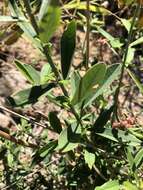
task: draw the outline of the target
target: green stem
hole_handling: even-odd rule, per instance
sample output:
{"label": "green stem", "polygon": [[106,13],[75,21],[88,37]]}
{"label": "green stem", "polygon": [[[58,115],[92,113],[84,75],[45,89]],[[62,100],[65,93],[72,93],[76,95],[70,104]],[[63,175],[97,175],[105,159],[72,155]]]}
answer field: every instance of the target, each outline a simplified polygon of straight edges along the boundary
{"label": "green stem", "polygon": [[116,117],[117,121],[118,119],[119,121],[117,111],[118,110],[119,96],[122,83],[124,73],[126,65],[127,58],[129,50],[130,43],[132,42],[133,34],[133,30],[136,22],[136,18],[138,17],[140,10],[140,5],[139,3],[136,7],[135,11],[131,25],[128,38],[127,44],[125,50],[123,61],[121,69],[121,74],[119,79],[119,83],[117,89],[115,93],[114,100],[114,108],[112,121],[114,121]]}
{"label": "green stem", "polygon": [[30,7],[30,2],[27,0],[23,0],[24,5],[26,9],[28,15],[31,23],[37,34],[39,34],[39,31],[37,23],[33,14],[32,15],[31,5]]}
{"label": "green stem", "polygon": [[[60,87],[64,95],[68,98],[69,98],[68,93],[63,84],[58,82],[60,81],[58,80],[61,80],[61,78],[60,74],[57,69],[54,63],[53,62],[53,61],[50,55],[49,54],[48,50],[46,46],[43,47],[43,52],[47,59],[47,60],[51,67],[53,72],[54,72],[56,79],[56,80]],[[73,106],[69,103],[71,102],[68,102],[69,108],[70,106],[71,111],[74,115],[78,122],[81,123],[80,118]]]}
{"label": "green stem", "polygon": [[[51,68],[52,68],[53,73],[55,74],[56,80],[60,87],[64,95],[68,98],[69,98],[68,93],[63,84],[59,82],[60,80],[61,82],[62,78],[60,74],[51,57],[49,53],[48,47],[47,46],[43,46],[42,44],[43,49],[43,53],[46,57],[48,62],[49,63]],[[28,0],[23,0],[24,5],[26,9],[28,15],[30,19],[31,23],[35,30],[38,36],[39,32],[39,31],[37,23],[33,14],[32,15],[31,7]],[[69,101],[68,100],[68,104],[69,106],[71,111],[79,123],[81,123],[80,118],[74,107],[73,107]]]}

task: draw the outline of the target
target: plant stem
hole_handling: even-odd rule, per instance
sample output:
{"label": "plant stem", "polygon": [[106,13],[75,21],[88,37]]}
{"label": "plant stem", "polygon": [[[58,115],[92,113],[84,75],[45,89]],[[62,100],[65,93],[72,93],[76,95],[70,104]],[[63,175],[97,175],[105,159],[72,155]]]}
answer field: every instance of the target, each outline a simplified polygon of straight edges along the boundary
{"label": "plant stem", "polygon": [[128,40],[126,46],[124,55],[123,60],[122,66],[121,68],[121,72],[119,80],[119,83],[115,93],[114,100],[114,108],[113,113],[112,124],[116,117],[117,121],[118,119],[119,121],[117,112],[118,110],[119,96],[122,83],[124,73],[126,65],[127,58],[129,50],[129,47],[133,37],[133,30],[136,22],[136,18],[138,17],[140,10],[140,5],[139,3],[136,7],[132,21],[128,37]]}
{"label": "plant stem", "polygon": [[32,12],[29,0],[23,0],[24,5],[26,9],[28,15],[31,23],[37,34],[39,34],[39,31],[37,23],[33,14],[32,13]]}
{"label": "plant stem", "polygon": [[86,20],[87,24],[86,39],[86,70],[88,70],[89,58],[89,54],[90,46],[89,48],[90,44],[90,0],[86,0]]}
{"label": "plant stem", "polygon": [[[47,126],[37,122],[33,119],[31,118],[29,118],[20,114],[13,111],[5,107],[0,105],[0,110],[2,110],[16,116],[25,120],[31,123],[35,123],[34,124],[44,128],[47,128]],[[48,128],[49,128],[49,127],[48,126]]]}
{"label": "plant stem", "polygon": [[[62,80],[62,78],[59,72],[52,59],[49,53],[48,47],[43,45],[42,44],[43,49],[43,53],[46,57],[48,62],[49,63],[51,68],[52,68],[53,73],[55,74],[56,80],[60,87],[64,95],[68,98],[69,98],[68,93],[63,84],[58,81]],[[24,5],[26,9],[28,15],[30,19],[31,23],[35,30],[38,36],[39,32],[39,31],[37,23],[33,14],[32,15],[31,7],[28,0],[23,0]],[[79,123],[81,123],[80,118],[78,114],[74,108],[68,100],[68,104],[69,106],[71,111]]]}
{"label": "plant stem", "polygon": [[19,139],[17,139],[13,136],[1,130],[0,131],[0,137],[1,137],[15,143],[23,146],[34,148],[38,148],[39,146],[35,144],[24,142],[23,140]]}
{"label": "plant stem", "polygon": [[[43,52],[47,59],[47,60],[51,67],[53,72],[54,72],[56,79],[56,80],[60,87],[64,95],[68,98],[69,98],[68,93],[63,84],[58,82],[60,81],[58,80],[61,80],[61,78],[60,74],[57,69],[54,63],[53,62],[53,61],[50,55],[49,54],[48,50],[46,46],[43,47]],[[69,103],[71,102],[68,102],[69,108],[70,106],[71,111],[79,123],[81,123],[80,118],[73,106]]]}

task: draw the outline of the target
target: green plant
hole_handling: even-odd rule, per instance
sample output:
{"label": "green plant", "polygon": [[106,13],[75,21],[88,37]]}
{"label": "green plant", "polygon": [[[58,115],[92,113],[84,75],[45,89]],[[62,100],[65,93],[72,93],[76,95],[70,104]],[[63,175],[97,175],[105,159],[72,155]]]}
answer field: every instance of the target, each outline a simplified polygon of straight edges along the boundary
{"label": "green plant", "polygon": [[[50,112],[45,127],[46,128],[40,138],[41,142],[34,148],[32,161],[30,164],[31,168],[43,162],[44,166],[51,169],[51,178],[58,181],[58,176],[62,176],[60,180],[65,180],[64,184],[65,188],[72,189],[84,189],[88,188],[98,190],[105,189],[141,189],[141,181],[138,170],[142,163],[142,133],[139,128],[129,129],[121,123],[122,119],[119,114],[118,100],[125,68],[128,68],[128,72],[140,89],[142,89],[141,85],[133,75],[128,67],[128,61],[132,62],[133,56],[129,59],[134,51],[133,47],[138,44],[142,43],[142,38],[135,40],[133,34],[139,30],[136,22],[142,5],[136,2],[132,6],[137,8],[131,21],[118,18],[121,23],[128,31],[128,39],[122,40],[114,37],[103,29],[101,25],[97,25],[97,20],[90,17],[90,11],[103,15],[110,14],[117,16],[93,1],[91,6],[87,1],[76,1],[68,2],[62,7],[54,0],[49,3],[42,1],[41,5],[38,1],[33,1],[29,2],[28,0],[19,1],[9,0],[9,6],[12,17],[2,17],[2,19],[11,19],[11,22],[16,22],[17,25],[39,50],[41,54],[45,56],[47,60],[47,64],[42,67],[41,71],[37,71],[33,66],[23,63],[15,59],[15,65],[27,79],[31,86],[28,88],[14,94],[8,98],[9,103],[14,107],[22,107],[36,103],[40,98],[44,96],[64,110],[66,110],[68,116],[61,120],[55,112]],[[108,66],[104,63],[90,63],[89,58],[89,34],[90,30],[94,30],[98,33],[106,38],[107,42],[114,53],[119,56],[118,49],[121,52],[123,59],[120,64],[113,64]],[[76,32],[79,25],[84,26],[84,19],[86,16],[87,22],[86,44],[85,57],[85,65],[83,74],[80,69],[72,69],[72,61],[76,45]],[[53,34],[60,24],[61,21],[67,26],[63,33],[60,41],[61,49],[61,68],[52,60],[52,41],[49,42]],[[10,143],[7,153],[9,155],[7,159],[8,167],[13,168],[14,159],[12,155],[17,155],[18,150],[13,148],[14,145]],[[70,11],[74,9],[75,11],[73,15],[74,19],[61,20],[62,11]],[[29,123],[35,122],[30,120],[26,123],[22,120],[21,125],[24,134],[33,135],[29,128]],[[45,134],[47,129],[57,134],[57,139],[49,140]],[[55,170],[52,167],[54,152],[58,153],[60,158]],[[36,7],[38,12],[37,19],[32,11],[35,7],[35,3],[39,3]],[[54,95],[54,90],[58,87],[61,91],[61,95]],[[110,95],[114,96],[114,101],[108,103],[107,97]],[[25,177],[31,171],[27,168],[23,168]],[[80,12],[80,10],[87,10],[87,16]],[[19,174],[15,178],[19,181],[20,172],[19,170],[15,175]],[[114,84],[112,83],[119,78],[119,83]],[[21,184],[25,182],[20,182],[21,187],[16,188],[26,187]],[[133,1],[127,1],[129,5]],[[49,184],[41,180],[41,183]],[[14,179],[10,179],[11,184]],[[13,150],[13,153],[8,151]]]}

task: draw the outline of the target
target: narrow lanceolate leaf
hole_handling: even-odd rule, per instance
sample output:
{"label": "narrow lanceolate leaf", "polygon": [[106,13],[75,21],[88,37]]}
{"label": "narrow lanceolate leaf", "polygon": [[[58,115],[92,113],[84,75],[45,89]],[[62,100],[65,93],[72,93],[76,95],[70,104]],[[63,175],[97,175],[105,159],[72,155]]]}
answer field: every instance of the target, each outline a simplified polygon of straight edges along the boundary
{"label": "narrow lanceolate leaf", "polygon": [[63,34],[61,40],[61,66],[63,78],[65,79],[67,76],[68,75],[72,60],[73,55],[75,50],[76,40],[76,23],[74,20],[70,22],[67,28]]}
{"label": "narrow lanceolate leaf", "polygon": [[34,69],[35,68],[30,65],[26,64],[25,64],[17,60],[15,60],[16,67],[20,70],[20,71],[26,78],[30,83],[34,85],[38,85],[40,82],[40,77],[39,72]]}
{"label": "narrow lanceolate leaf", "polygon": [[61,11],[57,0],[52,0],[48,7],[48,8],[44,15],[39,24],[39,35],[42,42],[45,43],[49,42],[49,41],[53,34],[56,30],[60,23],[60,21]]}
{"label": "narrow lanceolate leaf", "polygon": [[143,94],[143,86],[135,74],[129,69],[127,69],[128,72],[130,76],[136,85],[139,89],[142,94]]}
{"label": "narrow lanceolate leaf", "polygon": [[23,106],[29,104],[31,104],[37,102],[39,97],[41,96],[54,87],[55,87],[55,84],[53,83],[49,83],[51,84],[44,85],[34,86],[30,88],[26,89],[12,95],[13,96],[8,97],[8,102],[9,102],[11,106],[16,106],[14,107]]}
{"label": "narrow lanceolate leaf", "polygon": [[54,130],[55,132],[60,133],[61,133],[62,129],[61,123],[55,112],[50,112],[49,115],[49,121],[51,126]]}
{"label": "narrow lanceolate leaf", "polygon": [[136,155],[134,159],[134,163],[135,163],[137,169],[143,162],[143,149],[141,148]]}
{"label": "narrow lanceolate leaf", "polygon": [[41,20],[45,13],[48,8],[48,6],[50,2],[50,0],[43,0],[41,4],[40,10],[38,16],[39,20]]}
{"label": "narrow lanceolate leaf", "polygon": [[102,132],[98,133],[95,133],[98,135],[110,140],[115,142],[120,143],[120,142],[129,144],[131,146],[139,146],[140,148],[141,144],[142,141],[137,138],[133,135],[128,132],[128,133],[125,131],[119,130],[108,128],[102,128]]}
{"label": "narrow lanceolate leaf", "polygon": [[79,85],[78,85],[74,95],[71,101],[72,104],[75,105],[81,102],[82,101],[86,101],[86,97],[87,99],[92,93],[96,91],[96,90],[103,82],[106,71],[106,65],[101,63],[99,64],[97,64],[90,68],[83,77],[84,78],[81,78]]}

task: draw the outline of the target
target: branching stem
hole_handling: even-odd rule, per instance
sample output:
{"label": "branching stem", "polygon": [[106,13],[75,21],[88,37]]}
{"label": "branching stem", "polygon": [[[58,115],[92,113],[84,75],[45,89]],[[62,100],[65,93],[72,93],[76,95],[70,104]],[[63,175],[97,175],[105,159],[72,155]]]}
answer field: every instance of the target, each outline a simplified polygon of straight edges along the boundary
{"label": "branching stem", "polygon": [[[42,46],[43,48],[43,52],[47,59],[48,63],[49,63],[51,68],[52,68],[53,73],[55,74],[56,80],[60,87],[64,95],[68,98],[69,98],[68,93],[63,84],[59,82],[61,79],[62,81],[62,79],[59,72],[52,59],[49,53],[49,51],[47,47],[46,46]],[[24,5],[26,9],[28,15],[30,19],[31,23],[37,34],[38,36],[39,32],[39,31],[37,23],[33,14],[32,13],[30,5],[28,0],[23,0]],[[71,111],[79,123],[81,123],[80,118],[78,114],[74,108],[70,103],[69,101],[68,104],[70,108]]]}

